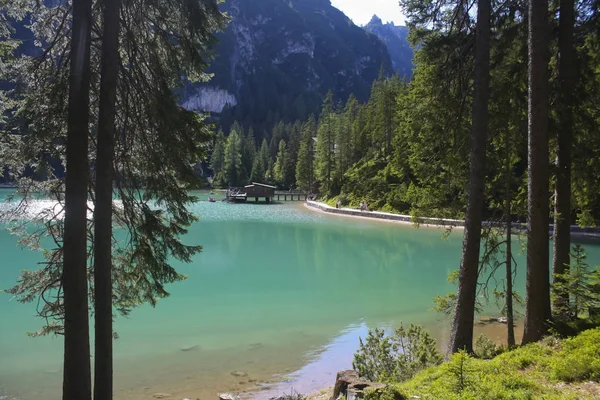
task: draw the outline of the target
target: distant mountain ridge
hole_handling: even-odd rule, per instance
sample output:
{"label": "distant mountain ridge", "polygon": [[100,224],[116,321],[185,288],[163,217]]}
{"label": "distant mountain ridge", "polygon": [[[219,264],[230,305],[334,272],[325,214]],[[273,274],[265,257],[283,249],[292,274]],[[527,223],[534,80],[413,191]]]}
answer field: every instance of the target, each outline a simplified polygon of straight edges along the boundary
{"label": "distant mountain ridge", "polygon": [[220,114],[220,122],[226,131],[234,120],[241,122],[246,128],[252,126],[259,135],[281,119],[288,122],[306,118],[311,114],[317,114],[327,91],[332,90],[336,101],[344,102],[352,92],[359,100],[364,101],[368,98],[372,83],[377,77],[381,68],[390,76],[393,72],[392,63],[388,50],[379,37],[354,24],[350,19],[327,0],[229,0],[222,7],[232,18],[231,23],[219,37],[220,43],[216,49],[217,56],[209,68],[215,77],[206,85],[190,85],[183,94],[182,102],[186,107]]}
{"label": "distant mountain ridge", "polygon": [[404,26],[398,26],[391,22],[384,24],[378,16],[374,15],[368,24],[364,26],[364,29],[374,34],[384,42],[391,58],[393,69],[401,75],[409,78],[412,74],[413,65],[412,61],[414,53],[407,38],[409,32],[409,28]]}
{"label": "distant mountain ridge", "polygon": [[[216,57],[208,70],[215,76],[208,84],[189,84],[178,92],[181,104],[188,109],[209,112],[218,117],[219,124],[227,131],[234,121],[238,121],[246,128],[253,127],[258,138],[279,121],[290,122],[304,120],[311,114],[317,115],[327,91],[332,90],[335,102],[344,102],[352,92],[360,101],[368,100],[372,83],[378,76],[381,68],[387,76],[395,72],[410,78],[412,65],[412,50],[406,40],[409,28],[385,24],[376,16],[364,27],[357,26],[342,12],[331,5],[330,0],[227,0],[221,8],[233,18],[226,30],[218,35],[220,41],[215,50]],[[19,51],[26,54],[38,53],[40,49],[35,47],[26,21],[12,24],[16,29],[15,37],[25,40]]]}

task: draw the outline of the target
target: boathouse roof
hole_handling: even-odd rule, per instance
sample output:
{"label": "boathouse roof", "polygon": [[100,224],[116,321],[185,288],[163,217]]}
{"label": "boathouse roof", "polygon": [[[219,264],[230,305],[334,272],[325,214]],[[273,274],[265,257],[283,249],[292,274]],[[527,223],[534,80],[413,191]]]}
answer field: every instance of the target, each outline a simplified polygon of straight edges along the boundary
{"label": "boathouse roof", "polygon": [[253,182],[251,183],[253,184],[247,185],[244,187],[247,188],[254,186],[260,186],[269,188],[273,189],[277,189],[275,188],[277,187],[261,183]]}

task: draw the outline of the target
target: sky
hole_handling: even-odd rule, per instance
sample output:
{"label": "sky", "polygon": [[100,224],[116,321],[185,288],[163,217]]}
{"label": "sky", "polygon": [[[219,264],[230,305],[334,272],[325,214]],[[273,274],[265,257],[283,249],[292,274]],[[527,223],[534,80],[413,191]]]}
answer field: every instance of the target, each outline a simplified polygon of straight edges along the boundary
{"label": "sky", "polygon": [[397,0],[331,0],[332,5],[344,12],[357,25],[364,25],[368,23],[374,14],[381,18],[384,23],[389,22],[393,22],[397,25],[404,25],[404,18],[402,14]]}

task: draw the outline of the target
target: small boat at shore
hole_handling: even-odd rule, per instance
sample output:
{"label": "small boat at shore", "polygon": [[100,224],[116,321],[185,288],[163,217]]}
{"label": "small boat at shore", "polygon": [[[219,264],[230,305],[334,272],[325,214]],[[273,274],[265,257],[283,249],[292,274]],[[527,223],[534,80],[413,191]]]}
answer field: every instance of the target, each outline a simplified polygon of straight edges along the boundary
{"label": "small boat at shore", "polygon": [[216,202],[216,199],[212,197],[211,197],[207,200],[210,202]]}

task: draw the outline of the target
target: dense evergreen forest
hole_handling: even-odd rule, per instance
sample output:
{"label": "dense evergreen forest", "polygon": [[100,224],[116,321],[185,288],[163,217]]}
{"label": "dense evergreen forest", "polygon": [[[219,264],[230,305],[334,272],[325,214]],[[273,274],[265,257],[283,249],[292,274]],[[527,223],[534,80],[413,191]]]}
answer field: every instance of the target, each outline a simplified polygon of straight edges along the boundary
{"label": "dense evergreen forest", "polygon": [[[474,23],[467,15],[461,28],[450,31],[442,24],[432,30],[420,29],[413,23],[411,40],[422,45],[416,53],[414,75],[408,83],[397,76],[387,77],[382,74],[373,84],[369,101],[361,104],[353,95],[342,105],[329,92],[319,115],[293,123],[280,122],[259,141],[256,132],[244,130],[235,123],[227,137],[220,132],[215,142],[210,164],[216,187],[241,185],[251,181],[269,182],[285,189],[298,189],[319,193],[326,198],[340,196],[343,203],[354,205],[366,200],[374,209],[464,219],[467,204],[473,95]],[[490,44],[491,75],[490,79],[489,136],[486,145],[488,156],[486,168],[486,210],[489,217],[502,213],[508,178],[514,200],[513,213],[521,217],[525,216],[527,180],[527,3],[510,2],[497,6],[492,19],[493,38]],[[595,14],[583,14],[577,19],[575,68],[576,84],[573,94],[573,195],[572,214],[582,225],[592,225],[600,216],[600,114],[599,40]],[[555,103],[559,93],[556,55],[550,62],[550,102]],[[550,158],[555,160],[559,116],[555,110],[551,113]],[[556,48],[558,18],[550,20],[553,25],[551,47]]]}

